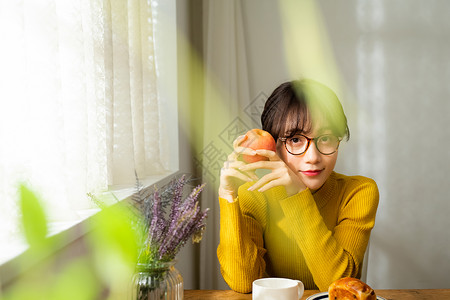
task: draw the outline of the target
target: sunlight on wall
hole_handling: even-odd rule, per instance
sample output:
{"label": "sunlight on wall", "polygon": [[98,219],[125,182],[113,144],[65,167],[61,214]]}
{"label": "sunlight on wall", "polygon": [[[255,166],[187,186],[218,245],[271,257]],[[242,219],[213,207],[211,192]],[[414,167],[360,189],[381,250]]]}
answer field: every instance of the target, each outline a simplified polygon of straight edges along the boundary
{"label": "sunlight on wall", "polygon": [[287,65],[289,66],[292,78],[306,77],[311,78],[325,84],[333,90],[338,95],[342,95],[342,81],[339,73],[322,19],[316,3],[311,0],[300,1],[290,0],[288,1],[280,1],[281,19],[283,23],[283,34],[286,52]]}

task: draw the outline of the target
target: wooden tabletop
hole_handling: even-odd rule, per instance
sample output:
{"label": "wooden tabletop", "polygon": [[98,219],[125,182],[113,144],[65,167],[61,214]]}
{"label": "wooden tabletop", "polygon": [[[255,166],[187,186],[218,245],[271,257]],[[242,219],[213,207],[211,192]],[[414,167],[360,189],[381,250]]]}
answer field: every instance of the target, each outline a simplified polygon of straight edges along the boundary
{"label": "wooden tabletop", "polygon": [[[375,290],[377,295],[389,300],[413,300],[417,299],[424,300],[431,300],[435,299],[437,300],[450,299],[450,289],[403,289],[399,290]],[[252,299],[252,294],[242,294],[229,290],[184,290],[184,299],[214,299],[247,300]],[[319,292],[316,290],[306,290],[301,300],[307,299],[306,298]]]}

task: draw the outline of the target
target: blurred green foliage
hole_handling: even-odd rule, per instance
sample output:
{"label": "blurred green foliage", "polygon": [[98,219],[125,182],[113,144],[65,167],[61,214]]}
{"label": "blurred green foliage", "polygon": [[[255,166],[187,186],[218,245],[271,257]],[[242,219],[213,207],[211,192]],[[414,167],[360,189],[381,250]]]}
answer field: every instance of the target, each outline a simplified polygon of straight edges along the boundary
{"label": "blurred green foliage", "polygon": [[20,191],[20,207],[22,214],[22,219],[23,231],[26,239],[30,247],[38,247],[42,245],[45,241],[48,232],[47,225],[46,217],[43,209],[39,201],[33,192],[24,185],[20,185],[19,189]]}
{"label": "blurred green foliage", "polygon": [[0,294],[0,300],[42,299],[53,300],[128,299],[131,285],[131,280],[136,265],[138,244],[142,234],[133,221],[137,216],[124,206],[119,203],[104,209],[84,223],[82,239],[75,242],[82,245],[83,250],[73,254],[64,254],[66,243],[64,238],[48,237],[48,225],[43,207],[36,194],[24,185],[20,185],[20,206],[24,236],[30,247],[19,260],[18,269],[25,270],[21,275],[6,286]]}

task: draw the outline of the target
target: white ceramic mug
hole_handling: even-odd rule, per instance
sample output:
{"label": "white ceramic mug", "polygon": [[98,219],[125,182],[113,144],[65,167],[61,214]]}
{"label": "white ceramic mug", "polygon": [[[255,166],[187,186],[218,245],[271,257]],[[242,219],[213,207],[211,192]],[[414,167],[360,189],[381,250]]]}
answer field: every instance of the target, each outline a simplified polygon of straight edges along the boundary
{"label": "white ceramic mug", "polygon": [[304,286],[301,281],[283,278],[263,278],[254,281],[252,287],[252,299],[255,300],[296,300],[300,299],[303,295],[304,291]]}

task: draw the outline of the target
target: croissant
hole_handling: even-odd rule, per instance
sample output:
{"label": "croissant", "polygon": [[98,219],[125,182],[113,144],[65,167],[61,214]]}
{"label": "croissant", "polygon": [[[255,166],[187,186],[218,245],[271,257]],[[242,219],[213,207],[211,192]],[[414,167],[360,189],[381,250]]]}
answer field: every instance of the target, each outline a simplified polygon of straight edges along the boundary
{"label": "croissant", "polygon": [[374,290],[368,285],[362,281],[358,279],[349,277],[345,277],[335,281],[329,287],[328,292],[330,300],[377,300],[376,295]]}

